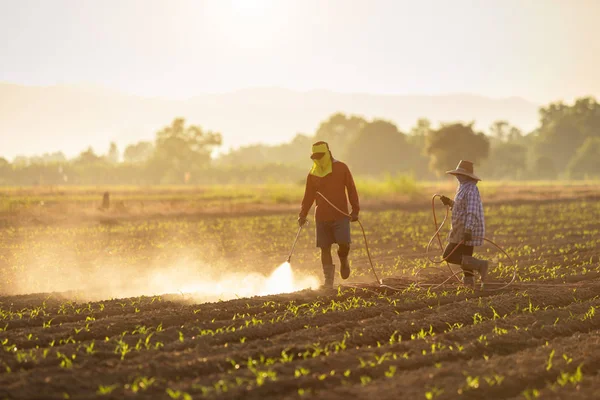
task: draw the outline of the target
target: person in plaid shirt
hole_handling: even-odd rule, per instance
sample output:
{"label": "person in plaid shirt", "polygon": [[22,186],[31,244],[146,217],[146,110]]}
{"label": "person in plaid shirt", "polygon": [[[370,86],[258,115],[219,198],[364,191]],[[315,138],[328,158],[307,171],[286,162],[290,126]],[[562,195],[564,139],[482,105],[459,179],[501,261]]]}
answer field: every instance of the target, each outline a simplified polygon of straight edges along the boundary
{"label": "person in plaid shirt", "polygon": [[474,246],[484,245],[485,225],[483,207],[477,184],[480,179],[473,173],[473,162],[461,160],[456,169],[445,172],[456,177],[459,183],[454,201],[445,196],[441,196],[442,203],[452,208],[452,227],[448,237],[448,244],[444,251],[444,258],[449,263],[461,265],[464,274],[463,283],[469,287],[474,287],[474,270],[480,273],[483,289],[486,280],[488,269],[488,261],[478,259],[473,257]]}

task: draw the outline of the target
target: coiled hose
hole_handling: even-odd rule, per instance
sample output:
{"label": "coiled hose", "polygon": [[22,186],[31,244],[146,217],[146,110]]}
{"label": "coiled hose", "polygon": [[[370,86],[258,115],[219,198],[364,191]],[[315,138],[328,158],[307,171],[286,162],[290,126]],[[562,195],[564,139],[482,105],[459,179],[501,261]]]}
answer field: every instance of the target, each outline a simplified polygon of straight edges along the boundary
{"label": "coiled hose", "polygon": [[[435,232],[427,244],[426,252],[426,256],[429,261],[433,263],[438,264],[445,262],[451,273],[452,274],[441,283],[432,285],[431,288],[435,289],[445,284],[450,280],[454,278],[460,283],[463,282],[458,278],[462,271],[454,272],[447,261],[460,245],[464,243],[464,240],[459,243],[447,256],[437,260],[429,256],[430,249],[433,242],[437,238],[440,250],[444,250],[440,236],[440,232],[447,220],[450,210],[450,206],[446,206],[446,213],[442,223],[438,226],[435,208],[435,199],[442,196],[438,194],[433,194],[431,201],[433,220],[435,228]],[[475,237],[480,238],[494,246],[509,259],[513,268],[513,273],[509,282],[504,284],[497,288],[491,289],[487,283],[486,291],[495,291],[505,289],[515,281],[517,276],[517,269],[516,264],[514,261],[506,251],[490,239],[483,237]],[[415,275],[418,283],[418,276],[425,268],[418,271]]]}
{"label": "coiled hose", "polygon": [[[436,289],[448,283],[449,280],[455,279],[458,283],[463,284],[459,277],[462,271],[454,272],[451,268],[447,260],[459,246],[456,246],[447,256],[437,260],[429,256],[430,248],[436,237],[441,251],[443,251],[442,241],[440,237],[440,233],[446,222],[450,211],[450,207],[446,205],[446,213],[442,223],[438,226],[435,208],[435,199],[442,196],[436,193],[431,200],[433,220],[434,220],[435,232],[427,244],[426,253],[427,259],[433,263],[438,264],[445,262],[450,271],[451,275],[442,282],[438,284],[421,284],[418,280],[419,275],[423,270],[434,267],[425,268],[418,271],[415,275],[417,279],[416,286],[428,286],[432,289]],[[371,270],[376,280],[378,287],[386,288],[398,291],[404,290],[411,285],[406,285],[402,288],[384,284],[377,274],[372,260],[364,227],[359,219],[358,222],[361,229]],[[504,289],[510,285],[516,280],[517,272],[516,264],[508,254],[498,245],[491,240],[484,237],[482,239],[494,246],[505,255],[510,261],[513,268],[513,273],[510,281],[497,288],[490,289],[488,283],[487,291],[495,291]],[[344,216],[351,217],[351,215],[343,211],[336,206],[319,191],[315,192],[328,203],[332,207]],[[459,245],[465,242],[462,240]]]}

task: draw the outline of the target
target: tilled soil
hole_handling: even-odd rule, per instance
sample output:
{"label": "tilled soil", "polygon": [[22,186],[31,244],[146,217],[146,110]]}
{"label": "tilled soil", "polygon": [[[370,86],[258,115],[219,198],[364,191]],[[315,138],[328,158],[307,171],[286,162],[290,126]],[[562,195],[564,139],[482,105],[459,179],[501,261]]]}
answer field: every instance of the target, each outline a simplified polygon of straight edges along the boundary
{"label": "tilled soil", "polygon": [[[519,264],[516,283],[500,291],[474,291],[453,283],[435,289],[417,285],[412,272],[430,264],[423,262],[423,250],[414,252],[414,243],[422,242],[431,226],[411,224],[411,215],[385,211],[369,214],[371,243],[379,272],[398,289],[343,287],[328,291],[316,290],[199,304],[188,294],[147,296],[97,301],[75,300],[65,293],[0,296],[0,399],[174,398],[271,399],[323,398],[328,399],[456,399],[585,399],[600,398],[600,314],[600,266],[598,262],[599,206],[580,202],[540,207],[506,206],[489,209],[489,230]],[[369,282],[370,278],[364,252],[357,250],[355,254],[355,281]],[[503,258],[492,269],[493,280],[506,283],[512,271]],[[307,268],[314,258],[309,246],[299,247],[299,269]],[[427,275],[427,280],[442,280],[448,270],[444,267]],[[480,253],[491,258],[498,254],[486,246]],[[258,259],[261,250],[247,251]],[[257,233],[257,241],[269,233]]]}
{"label": "tilled soil", "polygon": [[597,380],[599,369],[600,320],[593,310],[600,307],[600,282],[592,279],[574,290],[538,287],[525,290],[509,289],[497,294],[481,296],[465,289],[434,293],[417,289],[391,293],[350,289],[328,292],[305,291],[293,294],[196,305],[171,296],[151,297],[81,304],[66,303],[60,298],[36,295],[1,298],[3,306],[10,303],[15,311],[41,307],[47,315],[11,320],[1,336],[4,346],[1,359],[3,373],[0,377],[0,398],[94,398],[112,389],[106,397],[166,398],[186,393],[193,397],[246,398],[298,398],[300,394],[325,398],[424,398],[428,393],[435,398],[510,398],[537,390],[544,395],[560,397],[559,393],[574,393],[592,399],[597,387],[588,383]]}

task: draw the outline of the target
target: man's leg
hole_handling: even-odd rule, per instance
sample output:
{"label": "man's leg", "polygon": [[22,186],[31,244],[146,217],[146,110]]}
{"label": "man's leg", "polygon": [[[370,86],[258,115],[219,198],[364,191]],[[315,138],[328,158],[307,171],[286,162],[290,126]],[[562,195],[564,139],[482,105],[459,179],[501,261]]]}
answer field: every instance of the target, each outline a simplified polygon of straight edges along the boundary
{"label": "man's leg", "polygon": [[443,257],[448,263],[460,265],[462,262],[462,250],[460,246],[457,249],[458,243],[448,243],[445,248],[443,253]]}
{"label": "man's leg", "polygon": [[348,258],[350,249],[351,238],[350,231],[350,218],[344,218],[339,220],[335,221],[334,226],[334,234],[335,242],[339,244],[338,252],[338,256],[340,260],[340,274],[343,279],[347,279],[350,274],[350,267]]}
{"label": "man's leg", "polygon": [[463,244],[460,245],[456,243],[449,243],[444,250],[443,257],[447,262],[453,264],[460,265],[463,271],[463,279],[462,281],[465,286],[472,287],[474,286],[474,277],[472,268],[463,264],[463,256],[468,256],[472,255],[473,251],[473,246],[466,246]]}
{"label": "man's leg", "polygon": [[321,250],[321,258],[324,277],[324,281],[323,288],[332,288],[334,279],[335,268],[331,254],[331,246],[334,242],[334,236],[332,224],[331,222],[324,221],[320,221],[316,223],[317,248],[318,246]]}
{"label": "man's leg", "polygon": [[471,253],[463,255],[462,262],[463,269],[468,267],[472,271],[478,271],[480,275],[481,279],[481,288],[484,289],[487,278],[487,275],[489,266],[489,262],[485,260],[481,260],[474,257],[472,257],[472,250]]}
{"label": "man's leg", "polygon": [[347,279],[350,274],[350,269],[348,257],[350,249],[350,243],[339,243],[338,255],[340,260],[340,274],[343,279]]}
{"label": "man's leg", "polygon": [[462,247],[461,251],[459,255],[461,262],[461,267],[463,270],[464,277],[462,282],[467,286],[474,288],[475,282],[474,274],[474,270],[472,266],[465,262],[465,258],[472,256],[473,252],[473,246],[467,246],[463,244],[460,246]]}
{"label": "man's leg", "polygon": [[331,253],[331,246],[321,247],[321,260],[323,269],[324,279],[325,281],[323,286],[327,288],[333,287],[335,267],[333,264],[333,261]]}

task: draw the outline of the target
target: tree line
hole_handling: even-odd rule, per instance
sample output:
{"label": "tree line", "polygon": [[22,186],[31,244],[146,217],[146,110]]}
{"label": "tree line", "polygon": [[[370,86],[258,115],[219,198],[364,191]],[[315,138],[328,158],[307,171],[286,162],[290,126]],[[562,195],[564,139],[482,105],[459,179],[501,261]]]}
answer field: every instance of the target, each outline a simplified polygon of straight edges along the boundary
{"label": "tree line", "polygon": [[479,174],[488,179],[514,180],[537,179],[587,179],[600,177],[600,104],[592,97],[578,98],[573,104],[553,103],[539,109],[539,125],[533,132],[525,133],[505,120],[495,121],[486,133],[475,130],[473,122],[458,122],[442,123],[435,127],[425,118],[418,120],[408,132],[402,132],[393,122],[381,119],[368,120],[360,116],[336,113],[324,120],[313,134],[297,134],[291,141],[277,145],[258,144],[243,146],[214,158],[210,155],[222,145],[222,134],[188,124],[180,117],[157,132],[153,141],[143,141],[129,145],[121,152],[114,142],[104,154],[97,154],[90,147],[72,159],[67,159],[61,152],[32,157],[16,157],[12,162],[0,157],[0,185],[133,184],[137,185],[166,184],[257,183],[302,181],[310,165],[310,145],[321,139],[330,143],[334,157],[346,161],[357,175],[377,177],[387,174],[410,174],[419,179],[434,179],[455,166],[458,160],[467,159],[475,162]]}

